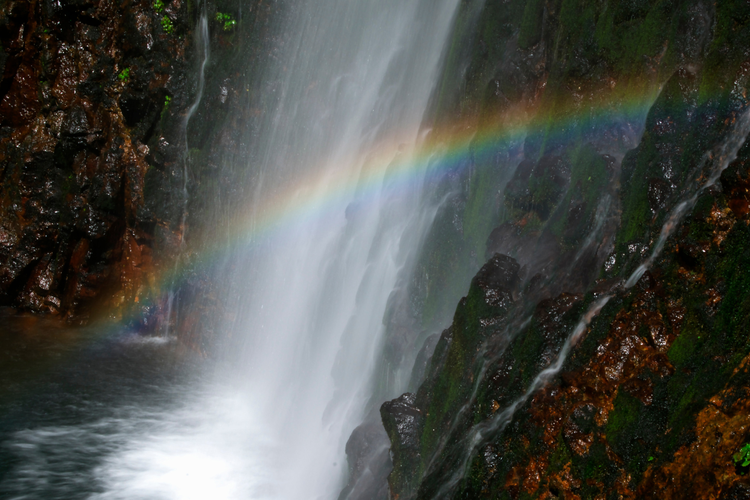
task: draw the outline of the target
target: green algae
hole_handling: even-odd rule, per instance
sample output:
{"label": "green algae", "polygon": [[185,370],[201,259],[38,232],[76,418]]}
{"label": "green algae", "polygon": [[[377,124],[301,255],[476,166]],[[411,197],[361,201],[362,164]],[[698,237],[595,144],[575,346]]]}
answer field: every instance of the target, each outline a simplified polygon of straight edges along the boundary
{"label": "green algae", "polygon": [[641,409],[644,405],[637,399],[624,391],[620,391],[614,401],[614,409],[610,412],[606,428],[606,434],[610,443],[616,448],[622,447],[620,445],[624,444],[622,438],[626,431],[632,430],[633,424],[637,423],[639,414]]}
{"label": "green algae", "polygon": [[519,34],[519,46],[524,49],[530,48],[532,46],[537,44],[541,39],[542,35],[543,17],[545,5],[545,0],[532,0],[527,2],[523,12],[523,16],[521,20]]}
{"label": "green algae", "polygon": [[[426,418],[421,443],[421,456],[430,457],[434,452],[438,440],[445,430],[445,425],[467,399],[473,385],[466,381],[474,379],[468,375],[472,369],[474,357],[483,338],[480,334],[479,319],[483,317],[496,316],[504,312],[504,308],[494,308],[486,304],[483,291],[474,283],[466,298],[461,301],[456,311],[451,329],[451,339],[450,346],[440,345],[438,347],[447,348],[444,362],[431,388],[432,396]],[[443,358],[436,348],[435,359]]]}

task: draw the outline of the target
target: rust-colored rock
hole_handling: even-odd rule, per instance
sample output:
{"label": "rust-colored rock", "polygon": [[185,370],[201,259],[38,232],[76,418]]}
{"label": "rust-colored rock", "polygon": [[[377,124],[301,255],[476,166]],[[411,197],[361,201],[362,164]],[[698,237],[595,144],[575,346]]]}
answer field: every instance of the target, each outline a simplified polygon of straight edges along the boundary
{"label": "rust-colored rock", "polygon": [[[4,62],[0,93],[0,303],[35,312],[58,314],[77,324],[106,308],[108,317],[122,317],[139,301],[157,292],[158,280],[153,279],[175,254],[177,238],[163,237],[159,261],[154,260],[155,230],[176,234],[181,216],[173,201],[150,204],[162,210],[146,210],[147,171],[179,160],[179,149],[152,155],[160,139],[179,146],[184,140],[180,111],[189,105],[191,96],[186,91],[187,50],[191,49],[187,6],[175,1],[169,3],[170,15],[182,33],[164,34],[150,0],[93,0],[76,5],[13,0],[5,4],[0,17]],[[124,94],[155,105],[126,120],[123,111]],[[167,181],[167,189],[181,190],[181,179]],[[172,96],[169,109],[161,112],[165,96]]]}

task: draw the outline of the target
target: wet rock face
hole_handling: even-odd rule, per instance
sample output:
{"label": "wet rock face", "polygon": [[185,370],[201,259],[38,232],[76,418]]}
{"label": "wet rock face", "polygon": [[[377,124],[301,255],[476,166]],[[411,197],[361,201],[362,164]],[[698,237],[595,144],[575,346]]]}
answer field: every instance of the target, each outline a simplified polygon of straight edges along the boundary
{"label": "wet rock face", "polygon": [[522,161],[504,191],[505,216],[503,222],[492,230],[487,239],[486,253],[488,257],[494,253],[504,253],[517,259],[522,266],[524,282],[538,275],[539,284],[548,286],[548,295],[555,295],[564,291],[577,293],[586,289],[595,278],[599,267],[612,249],[612,237],[616,227],[617,216],[613,200],[617,196],[614,179],[619,170],[618,161],[611,156],[597,152],[592,144],[573,143],[562,149],[563,156],[544,155],[536,163],[526,160]]}
{"label": "wet rock face", "polygon": [[516,290],[519,280],[518,274],[520,267],[518,263],[512,258],[505,255],[496,254],[480,269],[475,278],[476,284],[484,291],[486,304],[493,306],[508,306],[513,300],[513,295]]}
{"label": "wet rock face", "polygon": [[339,496],[339,500],[388,500],[387,476],[392,468],[392,463],[390,457],[390,441],[381,423],[377,421],[369,421],[358,426],[352,433],[346,445],[347,460],[349,465],[349,482]]}
{"label": "wet rock face", "polygon": [[394,462],[394,468],[388,478],[391,488],[397,491],[408,491],[409,485],[414,483],[413,479],[414,469],[418,464],[420,448],[420,438],[424,417],[423,412],[415,406],[416,394],[407,393],[382,405],[380,411],[383,424],[391,443],[391,451]]}
{"label": "wet rock face", "polygon": [[[515,106],[539,118],[529,128],[515,172],[503,187],[502,208],[489,232],[485,257],[491,261],[478,273],[437,344],[414,403],[423,416],[418,459],[395,454],[390,494],[403,498],[747,498],[748,471],[736,457],[749,440],[748,391],[750,350],[744,325],[750,317],[747,298],[750,198],[750,144],[746,143],[721,175],[720,184],[699,192],[748,107],[750,8],[743,2],[609,2],[525,2],[486,2],[475,18],[468,14],[477,4],[462,2],[462,11],[476,28],[462,24],[456,36],[473,37],[462,65],[449,59],[442,89],[454,87],[454,96],[440,95],[437,123],[458,113],[463,121],[485,123]],[[612,113],[632,91],[641,96],[654,92],[638,121],[623,110],[622,117],[589,126],[565,117],[599,113],[593,104],[603,93],[611,96]],[[695,200],[649,268],[631,288],[620,286],[651,253],[672,209],[682,200]],[[541,372],[553,366],[562,355],[561,369],[535,390],[528,390]],[[516,260],[517,283],[510,285],[505,254]],[[596,315],[585,312],[605,294],[610,299]],[[487,166],[475,159],[471,176]],[[463,218],[461,228],[472,227],[472,220]],[[463,202],[468,207],[475,201],[468,194]]]}
{"label": "wet rock face", "polygon": [[750,499],[750,485],[738,483],[724,493],[719,497],[719,500],[745,500]]}
{"label": "wet rock face", "polygon": [[416,396],[411,393],[405,393],[400,397],[388,402],[384,403],[381,408],[381,416],[387,421],[386,428],[387,432],[391,433],[398,438],[399,447],[404,450],[415,450],[418,445],[418,438],[419,428],[422,421],[422,412],[414,406]]}
{"label": "wet rock face", "polygon": [[[0,83],[0,302],[25,310],[57,314],[75,322],[83,322],[102,305],[116,318],[137,304],[147,302],[154,287],[145,280],[176,252],[174,244],[179,239],[176,168],[181,137],[178,112],[187,105],[186,71],[190,65],[186,54],[192,21],[188,19],[186,5],[179,0],[168,1],[158,13],[151,2],[96,0],[72,2],[31,1],[6,1],[0,17],[2,79]],[[167,34],[158,21],[166,16],[171,20],[172,30]],[[164,261],[153,258],[157,248]]]}
{"label": "wet rock face", "polygon": [[509,209],[525,212],[533,212],[542,221],[546,221],[549,217],[563,194],[570,180],[570,164],[558,155],[545,155],[535,164],[527,159],[521,162],[517,168],[513,178],[505,190],[504,202]]}
{"label": "wet rock face", "polygon": [[409,387],[416,389],[423,382],[433,354],[440,337],[438,334],[433,334],[426,339],[416,358],[412,369]]}
{"label": "wet rock face", "polygon": [[[462,460],[472,428],[487,428],[500,411],[511,407],[528,386],[530,378],[553,363],[591,296],[563,294],[537,303],[532,319],[507,341],[509,329],[489,333],[482,356],[463,360],[476,368],[468,373],[483,373],[475,393],[455,389],[474,381],[449,361],[461,344],[461,323],[454,324],[441,339],[425,383],[420,387],[416,403],[426,416],[421,435],[421,466],[399,473],[403,476],[423,470],[419,486],[391,484],[392,490],[407,497],[433,498],[449,484],[450,498],[605,498],[613,492],[620,498],[744,498],[747,493],[746,469],[736,457],[748,440],[750,398],[746,389],[750,375],[750,350],[743,326],[750,314],[746,298],[748,246],[750,239],[746,213],[738,217],[730,208],[743,193],[750,158],[750,145],[746,145],[724,174],[724,190],[704,194],[681,225],[654,266],[630,289],[613,288],[604,281],[591,290],[596,295],[605,290],[614,295],[577,341],[559,376],[521,403],[504,429],[485,433],[464,466]],[[433,425],[443,434],[440,446],[424,447],[435,437],[429,432]],[[448,407],[449,416],[443,421],[431,418],[437,408]],[[394,470],[403,465],[394,454]],[[691,261],[680,255],[689,247]],[[473,321],[487,314],[478,309]],[[467,319],[457,312],[457,322]]]}

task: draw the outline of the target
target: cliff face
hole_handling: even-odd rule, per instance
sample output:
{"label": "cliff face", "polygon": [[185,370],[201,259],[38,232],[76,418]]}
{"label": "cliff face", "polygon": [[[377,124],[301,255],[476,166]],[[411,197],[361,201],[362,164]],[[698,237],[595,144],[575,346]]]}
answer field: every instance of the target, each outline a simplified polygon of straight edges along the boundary
{"label": "cliff face", "polygon": [[[444,249],[429,242],[411,288],[422,321],[447,298],[431,296],[436,283],[455,283],[460,267],[489,257],[456,307],[451,326],[442,333],[418,390],[382,406],[381,415],[392,444],[391,496],[402,498],[750,498],[742,449],[750,438],[747,331],[748,185],[750,158],[747,86],[750,63],[750,10],[744,2],[600,2],[539,0],[526,2],[463,2],[431,117],[437,128],[471,127],[477,133],[455,202],[436,219],[432,239],[453,242]],[[522,139],[479,142],[485,131],[501,132],[515,126],[525,131]],[[514,173],[508,179],[497,174],[503,168]]]}
{"label": "cliff face", "polygon": [[[278,14],[278,5],[257,1],[242,3],[221,0],[208,2],[75,0],[69,2],[5,1],[0,15],[1,69],[0,104],[0,303],[24,311],[55,314],[77,325],[102,314],[146,331],[174,327],[197,345],[212,337],[213,318],[222,313],[214,291],[216,278],[200,256],[206,245],[228,244],[218,214],[232,213],[241,202],[245,172],[222,167],[221,152],[238,149],[237,145],[262,110],[257,101],[261,61],[272,51],[272,15]],[[207,32],[201,33],[200,15],[206,16]]]}
{"label": "cliff face", "polygon": [[[159,285],[155,278],[177,253],[181,234],[183,134],[184,112],[194,94],[187,73],[194,63],[192,32],[195,16],[186,2],[82,0],[59,2],[5,0],[0,16],[1,70],[0,97],[0,297],[3,304],[34,312],[54,313],[79,324],[104,307],[110,316],[119,317],[146,303],[158,309],[154,295]],[[154,321],[147,315],[143,322]]]}

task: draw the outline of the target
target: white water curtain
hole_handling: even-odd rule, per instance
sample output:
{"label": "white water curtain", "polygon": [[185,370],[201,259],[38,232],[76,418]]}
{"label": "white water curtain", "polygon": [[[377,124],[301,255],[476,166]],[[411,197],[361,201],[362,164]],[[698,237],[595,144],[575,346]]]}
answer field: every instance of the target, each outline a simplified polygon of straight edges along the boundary
{"label": "white water curtain", "polygon": [[351,430],[360,422],[365,405],[372,393],[373,372],[380,355],[383,311],[400,269],[418,244],[429,207],[420,206],[421,166],[411,164],[405,175],[393,178],[385,175],[389,164],[409,162],[434,84],[458,0],[318,0],[299,3],[290,9],[284,26],[285,48],[265,74],[266,98],[273,101],[273,112],[266,115],[259,137],[246,141],[261,164],[245,166],[255,171],[251,211],[239,217],[251,219],[245,250],[237,253],[232,262],[232,296],[226,299],[237,304],[237,315],[226,328],[233,330],[233,351],[240,352],[234,377],[277,453],[273,458],[273,499],[336,498],[346,471],[344,446]]}

